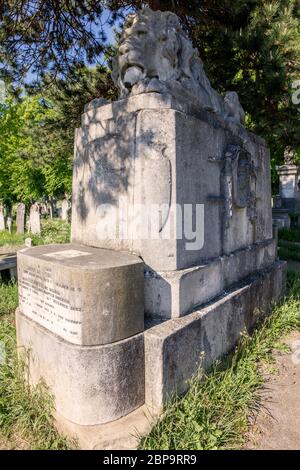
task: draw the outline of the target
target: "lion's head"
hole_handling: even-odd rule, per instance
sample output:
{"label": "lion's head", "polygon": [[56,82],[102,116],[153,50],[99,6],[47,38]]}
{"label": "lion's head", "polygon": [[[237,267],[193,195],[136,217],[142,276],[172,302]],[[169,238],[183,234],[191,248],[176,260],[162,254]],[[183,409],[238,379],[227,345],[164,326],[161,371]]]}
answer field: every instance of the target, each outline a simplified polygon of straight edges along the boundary
{"label": "lion's head", "polygon": [[112,77],[119,90],[120,98],[141,93],[154,91],[159,92],[167,91],[174,93],[183,91],[195,99],[203,107],[218,113],[225,115],[223,98],[212,88],[203,68],[203,64],[196,49],[194,49],[191,42],[184,32],[179,19],[174,13],[169,12],[153,11],[149,8],[145,8],[127,17],[119,44],[117,56],[113,60],[113,70]]}
{"label": "lion's head", "polygon": [[134,92],[133,87],[143,80],[158,80],[163,83],[174,81],[179,82],[191,91],[195,92],[195,88],[200,85],[196,82],[203,71],[203,66],[197,51],[193,47],[190,41],[183,32],[178,16],[170,12],[152,11],[148,7],[133,15],[128,15],[118,49],[118,54],[113,63],[113,78],[119,89],[121,98],[125,97]]}

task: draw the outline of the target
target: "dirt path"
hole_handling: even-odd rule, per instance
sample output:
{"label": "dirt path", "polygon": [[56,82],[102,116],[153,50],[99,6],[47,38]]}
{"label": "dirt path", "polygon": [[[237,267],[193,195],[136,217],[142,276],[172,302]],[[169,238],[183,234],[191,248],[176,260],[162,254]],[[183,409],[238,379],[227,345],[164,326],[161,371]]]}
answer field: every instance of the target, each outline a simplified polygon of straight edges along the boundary
{"label": "dirt path", "polygon": [[269,450],[300,450],[300,408],[299,404],[300,396],[300,332],[295,332],[286,339],[286,343],[293,348],[294,353],[275,353],[275,359],[276,361],[273,367],[274,371],[270,370],[266,371],[266,388],[263,394],[263,402],[249,436],[249,440],[246,449]]}

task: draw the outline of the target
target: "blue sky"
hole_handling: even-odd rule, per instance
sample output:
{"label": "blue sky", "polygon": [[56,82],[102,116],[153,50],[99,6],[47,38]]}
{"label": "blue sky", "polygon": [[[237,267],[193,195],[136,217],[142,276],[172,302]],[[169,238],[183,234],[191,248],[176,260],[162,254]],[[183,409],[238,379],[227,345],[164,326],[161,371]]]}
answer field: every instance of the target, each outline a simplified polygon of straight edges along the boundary
{"label": "blue sky", "polygon": [[[107,8],[103,12],[101,19],[101,22],[103,26],[103,29],[107,37],[107,43],[105,44],[109,45],[114,44],[115,40],[114,34],[114,30],[117,26],[117,24],[116,24],[113,29],[108,23],[109,18],[111,13]],[[30,83],[34,81],[37,75],[31,72],[33,71],[29,71],[26,78],[26,83]],[[96,32],[98,28],[99,27],[95,24],[92,28],[94,33],[95,32]]]}

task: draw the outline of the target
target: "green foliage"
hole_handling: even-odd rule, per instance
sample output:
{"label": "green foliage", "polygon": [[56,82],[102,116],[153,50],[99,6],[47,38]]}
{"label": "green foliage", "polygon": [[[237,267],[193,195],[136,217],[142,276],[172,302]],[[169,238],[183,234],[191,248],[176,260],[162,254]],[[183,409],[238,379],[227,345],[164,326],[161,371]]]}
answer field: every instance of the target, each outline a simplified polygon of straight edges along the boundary
{"label": "green foliage", "polygon": [[0,232],[0,246],[9,246],[20,245],[24,244],[25,238],[30,237],[32,240],[34,246],[39,245],[47,244],[66,243],[70,243],[70,230],[71,228],[69,223],[58,219],[42,219],[41,224],[41,235],[35,235],[28,233],[21,235],[14,232],[11,234],[5,231]]}
{"label": "green foliage", "polygon": [[5,73],[18,77],[23,76],[29,70],[40,76],[46,70],[51,71],[55,74],[60,74],[75,65],[95,62],[105,49],[106,36],[104,28],[105,23],[101,16],[107,1],[92,0],[72,1],[63,2],[59,0],[48,2],[41,0],[35,0],[34,2],[10,0],[5,2],[1,2],[0,13],[0,64],[3,68]]}
{"label": "green foliage", "polygon": [[14,312],[18,305],[18,292],[17,285],[12,283],[8,284],[0,284],[0,317],[3,315],[7,314],[11,314]]}
{"label": "green foliage", "polygon": [[273,349],[283,347],[280,343],[281,338],[292,330],[300,328],[300,275],[293,273],[290,279],[290,289],[289,296],[283,304],[275,308],[272,313],[254,332],[252,336],[244,334],[235,352],[223,361],[215,363],[209,373],[205,373],[200,369],[196,377],[192,380],[190,389],[183,398],[175,397],[166,407],[164,413],[152,430],[149,435],[141,440],[141,448],[149,450],[166,449],[187,450],[240,449],[244,442],[246,432],[248,428],[249,418],[257,408],[261,398],[260,391],[264,384],[264,378],[259,367],[259,361],[271,361]]}
{"label": "green foliage", "polygon": [[[247,112],[247,125],[249,129],[265,137],[271,148],[273,185],[277,184],[275,166],[283,162],[284,149],[289,145],[296,153],[295,160],[300,162],[300,107],[292,103],[292,83],[300,78],[300,9],[299,0],[183,0],[110,0],[94,2],[73,2],[62,6],[60,2],[22,2],[20,7],[16,1],[8,2],[2,10],[0,20],[0,39],[1,43],[0,60],[4,66],[3,74],[21,77],[30,69],[37,75],[38,87],[32,90],[37,96],[23,98],[0,111],[3,116],[0,131],[4,138],[0,145],[0,198],[26,201],[37,199],[43,195],[57,195],[71,192],[71,169],[74,129],[78,125],[84,104],[96,97],[114,98],[116,94],[108,71],[100,66],[89,71],[83,64],[102,62],[110,56],[112,49],[106,42],[105,26],[114,24],[131,10],[149,4],[152,8],[175,11],[181,18],[204,62],[206,71],[214,87],[221,92],[234,90],[238,92],[243,106]],[[103,22],[103,8],[110,9],[111,15]],[[51,35],[44,33],[51,30]]]}
{"label": "green foliage", "polygon": [[25,238],[24,236],[20,234],[16,234],[15,232],[10,233],[6,231],[0,231],[0,247],[3,246],[7,246],[22,245],[24,242]]}
{"label": "green foliage", "polygon": [[300,261],[300,244],[298,244],[284,240],[279,240],[278,245],[279,246],[278,253],[280,258],[284,260],[288,260],[289,259],[293,260]]}
{"label": "green foliage", "polygon": [[108,98],[115,98],[115,90],[107,69],[100,67],[89,69],[81,67],[71,71],[66,80],[60,79],[53,81],[53,77],[47,75],[39,86],[26,87],[28,94],[16,99],[10,96],[5,104],[0,107],[0,133],[2,137],[0,144],[0,200],[9,203],[17,201],[28,203],[47,197],[60,197],[71,194],[72,180],[72,169],[75,127],[79,127],[84,105],[93,99],[104,95]]}
{"label": "green foliage", "polygon": [[34,245],[51,244],[59,244],[70,243],[70,228],[71,230],[70,224],[64,221],[57,219],[48,219],[42,221],[41,228],[41,235],[31,235],[32,240]]}
{"label": "green foliage", "polygon": [[73,148],[65,144],[64,134],[60,133],[51,136],[47,129],[47,120],[57,118],[58,112],[52,108],[44,107],[40,94],[36,96],[25,96],[19,99],[9,98],[5,105],[2,105],[0,112],[0,133],[2,137],[0,143],[0,200],[10,203],[17,201],[28,203],[40,199],[44,196],[57,196],[64,193],[71,193],[72,156]]}
{"label": "green foliage", "polygon": [[278,232],[279,239],[294,242],[299,242],[300,244],[300,229],[295,228],[289,229],[285,228],[281,228]]}
{"label": "green foliage", "polygon": [[300,77],[300,12],[298,0],[270,0],[266,1],[256,0],[224,0],[220,2],[201,2],[194,16],[195,22],[191,29],[191,33],[199,50],[209,76],[215,87],[221,91],[232,89],[238,92],[242,105],[248,113],[248,127],[266,138],[271,148],[273,158],[278,164],[282,163],[285,146],[292,145],[295,149],[300,148],[300,107],[292,104],[292,83]]}

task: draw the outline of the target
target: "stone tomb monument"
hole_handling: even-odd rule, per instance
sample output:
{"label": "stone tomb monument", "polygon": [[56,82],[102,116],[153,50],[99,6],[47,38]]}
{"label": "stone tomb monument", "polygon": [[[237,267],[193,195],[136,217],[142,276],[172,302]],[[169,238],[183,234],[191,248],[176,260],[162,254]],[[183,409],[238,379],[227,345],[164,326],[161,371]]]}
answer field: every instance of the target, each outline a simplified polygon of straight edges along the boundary
{"label": "stone tomb monument", "polygon": [[86,106],[81,127],[76,131],[72,210],[72,245],[31,248],[18,253],[20,305],[17,315],[18,345],[31,348],[30,373],[34,384],[42,375],[54,391],[61,424],[70,432],[78,436],[84,447],[122,448],[134,445],[126,439],[141,423],[141,412],[148,409],[157,413],[173,393],[186,391],[188,379],[194,374],[204,351],[204,367],[233,348],[239,339],[241,331],[251,329],[258,318],[268,312],[271,304],[281,298],[285,289],[285,263],[276,259],[276,243],[272,235],[271,190],[269,152],[264,140],[248,132],[244,127],[244,112],[235,92],[227,92],[224,98],[211,88],[198,55],[183,32],[177,15],[146,9],[128,17],[113,66],[113,75],[120,92],[120,100],[112,103],[96,100]]}

